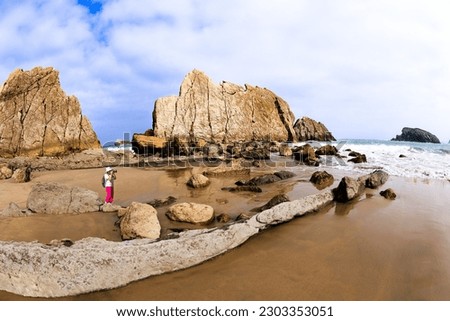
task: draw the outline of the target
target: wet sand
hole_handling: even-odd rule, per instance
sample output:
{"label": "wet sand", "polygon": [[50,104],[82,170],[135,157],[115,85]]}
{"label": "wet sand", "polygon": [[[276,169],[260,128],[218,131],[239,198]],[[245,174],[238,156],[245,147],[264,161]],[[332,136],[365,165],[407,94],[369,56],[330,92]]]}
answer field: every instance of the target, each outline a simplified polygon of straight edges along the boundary
{"label": "wet sand", "polygon": [[[388,201],[378,195],[379,190],[368,190],[359,202],[346,205],[332,205],[321,211],[266,230],[252,238],[241,246],[218,257],[193,268],[140,280],[122,288],[65,298],[61,300],[355,300],[450,300],[450,215],[448,215],[450,188],[449,181],[422,180],[392,177],[381,189],[392,187],[399,197],[394,201]],[[317,192],[316,188],[306,181],[314,169],[292,168],[299,175],[280,184],[264,187],[263,194],[233,194],[220,190],[220,186],[230,186],[237,178],[215,179],[206,190],[191,190],[184,185],[192,170],[166,171],[119,168],[117,203],[125,205],[133,200],[144,201],[173,195],[180,201],[192,199],[211,204],[218,211],[234,215],[260,205],[278,192],[285,192],[293,199]],[[5,219],[0,219],[1,239],[27,240],[38,239],[43,243],[56,237],[50,223],[55,222],[59,230],[67,231],[64,237],[75,239],[83,236],[80,230],[113,240],[118,234],[113,225],[114,215],[95,213],[82,215]],[[39,173],[32,182],[57,180],[95,190],[104,195],[98,179],[101,169]],[[6,206],[4,192],[18,187],[0,183],[1,207]],[[22,300],[27,298],[0,291],[0,300]],[[24,192],[10,194],[10,200],[23,198]],[[333,172],[337,180],[345,173]],[[48,225],[48,230],[39,230],[44,225]],[[30,189],[31,182],[22,186]]]}

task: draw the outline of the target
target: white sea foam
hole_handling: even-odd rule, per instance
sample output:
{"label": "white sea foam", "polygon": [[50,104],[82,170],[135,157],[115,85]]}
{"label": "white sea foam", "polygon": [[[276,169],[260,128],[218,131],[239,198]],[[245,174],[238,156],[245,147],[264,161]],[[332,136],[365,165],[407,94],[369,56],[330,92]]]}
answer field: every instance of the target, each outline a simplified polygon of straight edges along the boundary
{"label": "white sea foam", "polygon": [[[347,161],[353,157],[344,158],[340,160],[333,157],[326,157],[324,167],[330,166],[334,168],[338,167],[347,170],[351,169],[358,172],[365,173],[378,169],[383,169],[391,175],[416,178],[428,178],[450,180],[450,144],[438,144],[418,143],[369,140],[340,140],[331,144],[338,148],[340,155],[345,156],[349,155],[348,149],[361,153],[366,155],[367,163],[355,164]],[[402,155],[407,157],[398,157]],[[324,146],[324,143],[319,144]]]}

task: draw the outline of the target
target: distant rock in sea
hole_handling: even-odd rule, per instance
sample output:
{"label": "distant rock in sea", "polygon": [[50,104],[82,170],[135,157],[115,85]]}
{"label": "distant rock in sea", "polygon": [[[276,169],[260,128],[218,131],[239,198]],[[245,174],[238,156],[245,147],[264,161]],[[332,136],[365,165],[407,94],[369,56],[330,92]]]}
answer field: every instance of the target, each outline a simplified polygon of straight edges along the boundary
{"label": "distant rock in sea", "polygon": [[100,148],[100,144],[90,122],[82,113],[78,99],[73,96],[67,96],[61,87],[59,79],[59,72],[50,67],[45,68],[37,67],[29,71],[18,69],[12,72],[9,77],[0,89],[0,157],[31,156],[53,156],[67,154],[93,148]]}
{"label": "distant rock in sea", "polygon": [[156,100],[153,113],[153,135],[168,140],[179,139],[192,142],[200,140],[215,143],[224,143],[248,141],[279,141],[332,140],[332,136],[324,126],[308,118],[303,118],[296,122],[296,128],[294,128],[295,117],[290,108],[288,103],[268,89],[250,85],[240,86],[224,81],[216,85],[207,75],[200,71],[194,69],[184,79],[181,85],[179,96],[164,97]]}
{"label": "distant rock in sea", "polygon": [[415,128],[403,127],[401,135],[398,135],[394,138],[390,140],[395,141],[403,141],[416,142],[431,143],[435,143],[440,144],[440,142],[438,138],[434,135],[429,132],[426,131],[418,128]]}

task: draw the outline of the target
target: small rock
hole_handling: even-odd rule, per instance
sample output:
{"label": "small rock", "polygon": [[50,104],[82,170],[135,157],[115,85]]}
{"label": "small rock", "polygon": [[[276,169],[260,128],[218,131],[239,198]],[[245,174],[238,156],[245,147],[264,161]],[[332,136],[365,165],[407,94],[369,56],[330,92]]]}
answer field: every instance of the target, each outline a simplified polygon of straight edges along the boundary
{"label": "small rock", "polygon": [[10,203],[9,203],[8,207],[4,209],[4,210],[0,212],[0,217],[20,217],[32,215],[35,214],[30,211],[31,210],[25,209],[21,209],[16,203],[12,202]]}
{"label": "small rock", "polygon": [[327,155],[337,155],[338,153],[338,151],[336,147],[331,145],[326,145],[321,147],[315,152],[316,156]]}
{"label": "small rock", "polygon": [[348,161],[348,162],[359,163],[363,163],[367,162],[367,159],[365,154],[361,154],[361,155],[355,157],[349,160]]}
{"label": "small rock", "polygon": [[246,181],[247,180],[241,180],[236,182],[235,184],[239,186],[250,185],[256,186],[268,184],[276,182],[281,180],[282,179],[278,176],[274,174],[267,174],[259,176],[258,176]]}
{"label": "small rock", "polygon": [[407,156],[403,154],[401,154],[400,153],[399,158],[407,158]]}
{"label": "small rock", "polygon": [[396,194],[393,189],[389,188],[385,190],[380,192],[380,195],[387,199],[391,200],[395,200],[396,198]]}
{"label": "small rock", "polygon": [[210,183],[210,179],[202,174],[195,174],[191,176],[187,183],[188,186],[195,188],[200,188],[208,186]]}
{"label": "small rock", "polygon": [[293,155],[292,149],[287,145],[286,144],[282,144],[279,149],[279,155],[282,156],[288,157]]}
{"label": "small rock", "polygon": [[13,173],[12,169],[6,166],[2,166],[0,169],[0,179],[8,179],[12,177]]}
{"label": "small rock", "polygon": [[388,173],[382,170],[377,170],[368,175],[369,176],[363,176],[363,180],[366,177],[365,182],[365,186],[373,189],[378,187],[382,185],[387,181],[389,177]]}
{"label": "small rock", "polygon": [[222,214],[220,214],[217,216],[216,217],[217,222],[222,223],[226,223],[230,221],[231,219],[229,215],[224,213]]}
{"label": "small rock", "polygon": [[102,212],[118,212],[121,208],[122,210],[122,206],[113,204],[111,203],[106,203],[99,207]]}
{"label": "small rock", "polygon": [[249,213],[241,213],[236,217],[236,221],[241,221],[250,219],[253,216]]}
{"label": "small rock", "polygon": [[254,211],[260,212],[271,208],[281,203],[290,201],[289,197],[285,194],[281,194],[275,196],[268,202],[264,205],[253,210]]}
{"label": "small rock", "polygon": [[329,185],[333,184],[334,180],[334,176],[325,171],[317,171],[313,173],[310,179],[310,182],[314,183],[313,184],[322,186],[323,185]]}
{"label": "small rock", "polygon": [[176,202],[177,199],[175,197],[171,196],[168,197],[164,199],[155,199],[149,202],[148,204],[156,208],[170,205]]}
{"label": "small rock", "polygon": [[343,177],[337,188],[333,189],[334,199],[335,201],[343,203],[350,201],[358,197],[363,193],[364,189],[364,184],[361,180],[357,180],[347,176]]}
{"label": "small rock", "polygon": [[214,218],[214,210],[211,206],[202,204],[195,203],[189,202],[191,203],[184,203],[176,204],[171,206],[166,214],[168,218],[174,221],[184,222],[198,224],[206,224],[211,222]]}
{"label": "small rock", "polygon": [[15,170],[12,176],[12,178],[16,181],[14,182],[20,183],[29,182],[31,179],[31,167],[28,166],[24,168],[19,168]]}
{"label": "small rock", "polygon": [[233,192],[250,192],[261,193],[262,191],[262,189],[260,187],[256,186],[247,186],[243,185],[245,186],[228,187],[224,187],[221,189],[226,191]]}
{"label": "small rock", "polygon": [[294,177],[296,174],[292,172],[288,171],[277,171],[279,172],[275,172],[274,175],[279,177],[282,181],[283,180]]}
{"label": "small rock", "polygon": [[64,246],[69,247],[73,245],[74,243],[73,241],[67,238],[65,238],[60,240],[56,239],[52,240],[46,245],[59,247]]}

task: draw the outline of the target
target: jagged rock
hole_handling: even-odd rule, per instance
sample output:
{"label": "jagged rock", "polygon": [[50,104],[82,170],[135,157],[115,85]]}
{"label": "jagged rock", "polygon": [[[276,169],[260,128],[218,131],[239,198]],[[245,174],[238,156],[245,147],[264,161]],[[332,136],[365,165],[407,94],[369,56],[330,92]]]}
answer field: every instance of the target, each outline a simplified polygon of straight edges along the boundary
{"label": "jagged rock", "polygon": [[283,156],[288,157],[293,155],[292,148],[291,148],[287,145],[284,144],[279,147],[279,152],[280,156]]}
{"label": "jagged rock", "polygon": [[187,183],[188,186],[195,188],[200,188],[208,186],[210,183],[210,179],[202,174],[193,174],[189,179]]}
{"label": "jagged rock", "polygon": [[94,131],[88,119],[82,115],[78,99],[73,96],[66,96],[60,85],[59,72],[50,67],[46,68],[36,67],[30,71],[14,70],[0,89],[0,148],[0,155],[4,157],[13,157],[21,155],[30,156],[54,156],[94,148],[100,148],[100,144]]}
{"label": "jagged rock", "polygon": [[84,188],[67,186],[57,183],[38,183],[33,186],[27,201],[27,207],[32,211],[36,213],[51,214],[81,213],[92,212],[97,212],[102,202],[96,192]]}
{"label": "jagged rock", "polygon": [[154,154],[161,151],[165,148],[167,143],[166,139],[158,137],[148,135],[144,134],[133,134],[132,144],[136,151],[140,154]]}
{"label": "jagged rock", "polygon": [[317,166],[319,165],[319,161],[316,157],[315,151],[313,147],[309,144],[305,144],[294,149],[293,151],[294,159],[306,165],[311,166]]}
{"label": "jagged rock", "polygon": [[387,199],[391,200],[395,200],[396,198],[396,194],[393,189],[389,188],[385,190],[380,192],[380,195]]}
{"label": "jagged rock", "polygon": [[256,186],[263,185],[273,183],[281,180],[282,179],[278,176],[274,174],[263,174],[265,175],[258,176],[253,178],[249,180],[240,180],[235,183],[237,186],[250,185]]}
{"label": "jagged rock", "polygon": [[29,182],[31,179],[31,171],[32,171],[30,166],[23,168],[19,168],[15,170],[12,176],[12,178],[16,181],[14,182],[20,183]]}
{"label": "jagged rock", "polygon": [[20,217],[33,215],[34,213],[27,209],[23,209],[19,207],[16,203],[12,202],[10,202],[7,208],[3,209],[3,211],[0,211],[0,217]]}
{"label": "jagged rock", "polygon": [[246,186],[225,187],[224,187],[221,189],[227,191],[232,192],[249,192],[262,193],[262,189],[260,187],[256,186],[248,185],[244,185]]}
{"label": "jagged rock", "polygon": [[382,170],[376,170],[370,174],[362,177],[361,179],[363,180],[366,187],[374,189],[377,188],[382,185],[387,181],[389,177],[388,173]]}
{"label": "jagged rock", "polygon": [[13,170],[7,166],[4,166],[0,167],[0,179],[7,179],[11,178],[13,174]]}
{"label": "jagged rock", "polygon": [[328,129],[321,123],[307,117],[302,118],[297,120],[294,125],[294,128],[298,141],[307,141],[311,140],[318,141],[334,141],[336,140]]}
{"label": "jagged rock", "polygon": [[362,180],[356,179],[347,176],[343,177],[337,188],[333,189],[334,199],[335,201],[343,203],[350,201],[357,198],[363,193],[364,189],[364,183]]}
{"label": "jagged rock", "polygon": [[397,135],[396,137],[391,139],[393,141],[405,141],[416,142],[431,143],[435,143],[440,144],[440,142],[438,138],[434,135],[427,131],[423,130],[419,128],[415,128],[403,127],[401,135]]}
{"label": "jagged rock", "polygon": [[226,142],[260,140],[291,141],[295,139],[295,132],[293,127],[294,115],[286,102],[268,89],[247,85],[243,87],[227,82],[223,82],[218,85],[213,83],[211,79],[202,72],[194,69],[186,76],[181,85],[179,96],[165,97],[156,100],[153,113],[153,123],[154,135],[169,140],[176,136],[188,141],[195,141],[199,139],[203,139],[209,142]]}
{"label": "jagged rock", "polygon": [[156,209],[147,204],[132,202],[130,206],[129,205],[121,216],[120,229],[122,240],[128,240],[138,238],[158,239],[160,237],[161,227],[157,215]]}
{"label": "jagged rock", "polygon": [[289,197],[285,194],[281,194],[275,196],[271,199],[264,205],[260,207],[253,209],[253,211],[255,211],[260,212],[271,208],[281,203],[290,201]]}
{"label": "jagged rock", "polygon": [[170,220],[198,224],[206,224],[210,222],[214,219],[214,210],[211,206],[207,205],[190,202],[186,203],[188,202],[176,204],[171,206],[166,214],[166,215]]}
{"label": "jagged rock", "polygon": [[367,159],[365,154],[361,154],[349,160],[348,161],[348,162],[359,163],[363,163],[367,162]]}
{"label": "jagged rock", "polygon": [[334,176],[325,171],[317,171],[312,174],[310,181],[320,189],[322,189],[331,185],[334,183]]}

